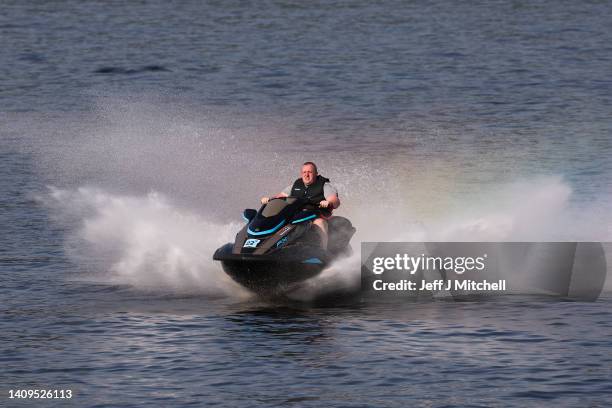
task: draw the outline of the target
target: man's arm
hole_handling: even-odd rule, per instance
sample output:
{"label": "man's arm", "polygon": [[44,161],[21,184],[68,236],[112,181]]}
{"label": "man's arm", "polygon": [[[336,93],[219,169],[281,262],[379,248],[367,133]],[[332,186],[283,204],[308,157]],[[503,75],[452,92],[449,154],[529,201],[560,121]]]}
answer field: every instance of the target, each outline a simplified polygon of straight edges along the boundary
{"label": "man's arm", "polygon": [[[291,186],[287,187],[289,188],[286,188],[281,192],[272,197],[273,198],[278,198],[289,197],[289,194],[285,191],[289,191],[291,190]],[[266,204],[270,199],[270,197],[264,196],[266,197],[262,197],[260,200],[262,204]]]}
{"label": "man's arm", "polygon": [[325,200],[321,201],[320,206],[324,208],[329,208],[335,209],[340,206],[340,202],[336,188],[329,183],[325,183],[324,190]]}
{"label": "man's arm", "polygon": [[326,208],[330,207],[334,209],[338,208],[340,205],[340,201],[336,193],[325,198],[327,199],[322,201],[321,200],[320,205],[321,207]]}

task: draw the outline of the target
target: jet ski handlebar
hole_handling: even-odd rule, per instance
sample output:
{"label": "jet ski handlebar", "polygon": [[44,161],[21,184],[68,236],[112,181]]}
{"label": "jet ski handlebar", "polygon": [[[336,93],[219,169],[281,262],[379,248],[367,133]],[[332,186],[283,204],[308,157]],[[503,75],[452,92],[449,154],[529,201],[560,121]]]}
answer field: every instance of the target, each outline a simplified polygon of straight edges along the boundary
{"label": "jet ski handlebar", "polygon": [[[288,199],[295,199],[303,202],[303,204],[307,204],[308,202],[302,198],[293,196],[283,196],[279,197],[273,197],[269,198],[268,202],[272,201],[273,200],[281,200],[285,201]],[[323,208],[325,207],[321,207],[320,203],[316,205],[319,208]]]}

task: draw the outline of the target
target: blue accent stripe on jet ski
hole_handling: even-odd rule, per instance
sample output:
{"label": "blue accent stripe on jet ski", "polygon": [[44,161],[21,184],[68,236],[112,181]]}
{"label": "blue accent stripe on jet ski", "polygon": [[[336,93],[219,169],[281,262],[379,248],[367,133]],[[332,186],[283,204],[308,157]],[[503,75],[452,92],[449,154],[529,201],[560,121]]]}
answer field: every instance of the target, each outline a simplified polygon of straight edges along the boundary
{"label": "blue accent stripe on jet ski", "polygon": [[251,221],[243,215],[242,216],[243,220],[248,223]]}
{"label": "blue accent stripe on jet ski", "polygon": [[317,215],[313,214],[314,215],[307,216],[307,217],[292,221],[292,224],[296,224],[304,221],[312,219],[317,217]]}
{"label": "blue accent stripe on jet ski", "polygon": [[322,264],[323,262],[318,258],[310,258],[303,261],[302,262],[302,263],[313,264]]}
{"label": "blue accent stripe on jet ski", "polygon": [[264,235],[269,234],[274,232],[284,225],[285,221],[286,220],[282,220],[278,225],[270,229],[269,230],[256,232],[250,230],[252,229],[248,228],[247,230],[248,234],[257,236],[260,235]]}

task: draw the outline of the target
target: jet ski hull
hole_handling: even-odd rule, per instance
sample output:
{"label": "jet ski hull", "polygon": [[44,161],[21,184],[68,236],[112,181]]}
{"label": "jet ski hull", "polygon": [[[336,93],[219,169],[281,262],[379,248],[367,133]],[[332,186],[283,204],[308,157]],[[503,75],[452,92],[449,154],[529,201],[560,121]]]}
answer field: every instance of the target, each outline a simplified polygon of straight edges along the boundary
{"label": "jet ski hull", "polygon": [[213,259],[221,262],[224,272],[236,282],[248,289],[257,293],[267,293],[283,289],[293,284],[307,280],[319,274],[327,264],[328,255],[319,248],[303,248],[297,251],[290,248],[286,251],[278,252],[273,256],[242,254],[235,254],[231,253],[233,245],[229,244],[216,251]]}

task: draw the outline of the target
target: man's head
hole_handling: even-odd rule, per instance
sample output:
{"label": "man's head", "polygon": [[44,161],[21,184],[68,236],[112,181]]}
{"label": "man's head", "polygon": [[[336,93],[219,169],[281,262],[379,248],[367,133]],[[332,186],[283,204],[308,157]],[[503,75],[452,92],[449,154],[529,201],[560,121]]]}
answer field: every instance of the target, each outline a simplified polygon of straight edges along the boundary
{"label": "man's head", "polygon": [[302,165],[301,172],[301,178],[305,185],[311,185],[315,180],[318,174],[316,165],[312,162],[306,162]]}

